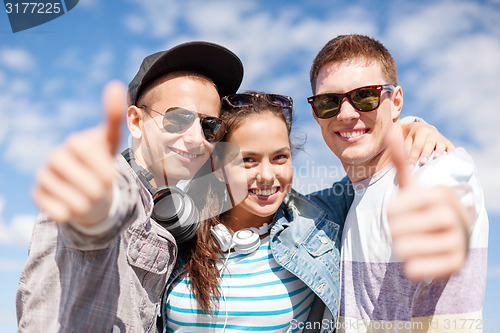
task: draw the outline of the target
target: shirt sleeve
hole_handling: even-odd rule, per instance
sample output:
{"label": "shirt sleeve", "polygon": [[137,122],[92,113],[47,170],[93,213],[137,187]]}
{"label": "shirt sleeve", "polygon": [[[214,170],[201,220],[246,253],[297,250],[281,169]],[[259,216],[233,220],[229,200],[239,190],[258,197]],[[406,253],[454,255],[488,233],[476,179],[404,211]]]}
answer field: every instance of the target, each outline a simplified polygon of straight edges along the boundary
{"label": "shirt sleeve", "polygon": [[107,219],[95,226],[89,227],[80,226],[75,223],[69,223],[57,226],[67,247],[84,251],[97,250],[107,248],[114,239],[133,222],[137,219],[140,210],[145,208],[150,209],[152,200],[145,189],[141,187],[134,175],[120,167],[113,185],[113,202]]}
{"label": "shirt sleeve", "polygon": [[459,147],[454,151],[436,159],[431,160],[425,165],[421,167],[417,170],[418,180],[422,186],[449,186],[454,188],[461,202],[473,221],[472,228],[473,233],[472,237],[476,246],[481,247],[487,247],[488,220],[485,208],[483,192],[477,174],[477,170],[471,157],[464,148]]}

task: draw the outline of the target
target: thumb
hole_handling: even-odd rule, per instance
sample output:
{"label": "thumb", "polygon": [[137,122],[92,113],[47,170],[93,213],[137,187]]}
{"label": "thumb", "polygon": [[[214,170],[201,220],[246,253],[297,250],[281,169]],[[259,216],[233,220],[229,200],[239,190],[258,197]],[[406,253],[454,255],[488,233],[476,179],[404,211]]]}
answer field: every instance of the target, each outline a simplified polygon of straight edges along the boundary
{"label": "thumb", "polygon": [[400,188],[404,188],[412,185],[415,181],[410,169],[406,154],[402,135],[401,135],[394,130],[389,132],[388,132],[385,138],[386,143],[389,154],[396,169],[396,178],[399,184]]}
{"label": "thumb", "polygon": [[125,108],[126,90],[122,82],[114,80],[108,83],[105,88],[103,94],[103,106],[106,118],[106,136],[110,149],[110,154],[115,154],[120,141],[120,135],[121,123]]}

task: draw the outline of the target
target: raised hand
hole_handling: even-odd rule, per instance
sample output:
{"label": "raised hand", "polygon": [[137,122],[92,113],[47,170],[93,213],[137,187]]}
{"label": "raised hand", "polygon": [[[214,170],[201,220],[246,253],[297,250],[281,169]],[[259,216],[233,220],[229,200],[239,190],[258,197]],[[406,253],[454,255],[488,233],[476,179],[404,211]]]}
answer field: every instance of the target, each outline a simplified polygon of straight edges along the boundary
{"label": "raised hand", "polygon": [[33,197],[38,206],[54,220],[60,223],[71,221],[86,226],[92,226],[104,220],[107,216],[112,203],[113,189],[113,179],[115,172],[114,157],[120,141],[120,127],[125,105],[125,87],[121,82],[113,81],[106,86],[103,95],[103,106],[106,118],[106,124],[73,134],[49,156],[46,166],[39,172],[33,193]]}
{"label": "raised hand", "polygon": [[391,132],[386,139],[397,173],[397,179],[400,188],[398,193],[388,206],[387,214],[393,243],[393,250],[396,256],[403,261],[408,278],[417,281],[427,278],[447,278],[462,267],[467,257],[470,222],[466,212],[459,199],[454,189],[445,186],[425,187],[418,185],[415,175],[411,172],[403,146],[403,138]]}

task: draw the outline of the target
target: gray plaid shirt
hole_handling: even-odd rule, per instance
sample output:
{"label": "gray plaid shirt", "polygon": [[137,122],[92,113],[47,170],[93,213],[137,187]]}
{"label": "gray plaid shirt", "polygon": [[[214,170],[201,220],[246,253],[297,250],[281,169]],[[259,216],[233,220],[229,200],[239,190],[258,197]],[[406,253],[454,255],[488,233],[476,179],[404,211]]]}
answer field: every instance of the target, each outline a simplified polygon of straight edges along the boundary
{"label": "gray plaid shirt", "polygon": [[44,214],[40,214],[35,225],[29,251],[29,255],[20,279],[16,301],[19,332],[156,332],[156,319],[166,281],[173,268],[177,254],[177,248],[172,235],[149,218],[152,207],[152,199],[122,156],[118,156],[117,165],[120,172],[116,183],[120,200],[114,213],[106,223],[109,227],[103,232],[93,237],[77,229],[70,224],[59,225],[47,218]]}

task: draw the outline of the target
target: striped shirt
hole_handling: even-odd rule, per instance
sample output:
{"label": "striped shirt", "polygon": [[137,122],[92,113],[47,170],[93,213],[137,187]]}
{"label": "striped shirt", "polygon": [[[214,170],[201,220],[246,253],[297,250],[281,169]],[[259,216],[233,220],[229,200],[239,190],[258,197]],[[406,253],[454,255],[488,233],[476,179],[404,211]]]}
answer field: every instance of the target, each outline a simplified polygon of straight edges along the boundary
{"label": "striped shirt", "polygon": [[263,239],[259,248],[252,253],[243,255],[231,252],[221,273],[220,287],[223,295],[219,301],[219,306],[213,316],[205,314],[199,307],[191,291],[189,277],[183,276],[176,280],[167,296],[167,332],[220,332],[224,329],[228,332],[258,331],[263,332],[297,332],[296,327],[302,327],[299,324],[306,320],[315,294],[298,278],[277,264],[272,255],[269,243],[269,236]]}
{"label": "striped shirt", "polygon": [[340,313],[337,332],[445,332],[449,333],[466,332],[482,332],[482,306],[485,293],[488,222],[480,188],[475,176],[472,162],[463,149],[458,149],[454,152],[433,161],[418,170],[418,179],[422,185],[445,185],[452,186],[460,183],[469,185],[472,191],[461,196],[462,203],[476,213],[475,220],[470,239],[470,246],[468,258],[463,268],[446,280],[424,281],[416,284],[405,277],[403,265],[392,253],[390,233],[385,212],[388,203],[397,190],[394,179],[396,170],[390,165],[368,179],[354,184],[355,197],[347,217],[343,233],[342,246],[342,279]]}

